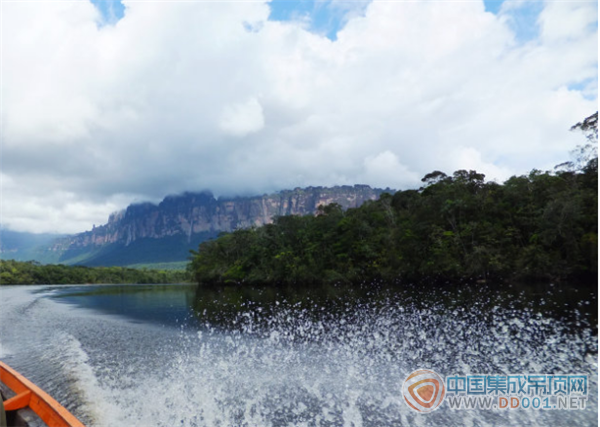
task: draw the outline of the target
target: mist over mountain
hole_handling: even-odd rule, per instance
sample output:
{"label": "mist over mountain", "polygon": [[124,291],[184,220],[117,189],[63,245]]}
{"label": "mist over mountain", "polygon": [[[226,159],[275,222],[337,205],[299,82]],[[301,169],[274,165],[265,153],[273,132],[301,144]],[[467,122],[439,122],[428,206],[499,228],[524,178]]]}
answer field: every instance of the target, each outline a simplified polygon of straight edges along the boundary
{"label": "mist over mountain", "polygon": [[41,262],[103,266],[114,265],[118,266],[184,262],[188,259],[190,249],[196,249],[201,242],[216,237],[219,233],[271,223],[274,216],[314,214],[320,205],[337,203],[345,209],[357,207],[370,200],[376,200],[384,192],[394,192],[389,189],[384,190],[362,185],[349,186],[296,188],[272,194],[251,197],[215,198],[211,192],[193,193],[168,196],[159,204],[145,203],[130,205],[127,209],[111,214],[107,223],[85,232],[58,238],[51,236],[45,239],[33,240],[27,245],[14,244],[1,247],[4,259],[34,259]]}
{"label": "mist over mountain", "polygon": [[0,227],[0,258],[5,259],[27,260],[36,259],[43,257],[44,247],[50,244],[58,239],[66,237],[64,234],[36,233],[21,232],[15,231]]}

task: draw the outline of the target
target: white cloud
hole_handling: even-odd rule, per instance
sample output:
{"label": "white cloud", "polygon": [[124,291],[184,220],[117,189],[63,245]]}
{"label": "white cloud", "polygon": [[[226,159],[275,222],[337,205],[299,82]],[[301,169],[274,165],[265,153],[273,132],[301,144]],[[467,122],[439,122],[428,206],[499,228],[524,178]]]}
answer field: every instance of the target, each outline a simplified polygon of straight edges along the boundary
{"label": "white cloud", "polygon": [[254,97],[246,102],[224,106],[219,123],[220,128],[226,133],[238,137],[242,137],[260,130],[264,127],[264,118],[262,106]]}
{"label": "white cloud", "polygon": [[3,3],[2,121],[3,225],[30,231],[80,231],[105,221],[110,212],[134,201],[157,200],[171,193],[209,189],[224,195],[261,192],[306,185],[365,184],[395,187],[420,186],[419,178],[434,170],[476,169],[498,180],[536,168],[549,168],[565,160],[580,136],[569,132],[569,127],[597,110],[597,3],[547,3],[539,16],[540,38],[519,44],[505,16],[486,13],[482,2],[375,2],[351,17],[335,42],[307,30],[303,22],[270,22],[267,3],[245,2],[158,3],[126,2],[125,17],[113,25],[97,25],[101,17],[89,2]]}
{"label": "white cloud", "polygon": [[374,156],[368,156],[364,161],[364,173],[361,178],[366,182],[369,182],[381,188],[391,187],[392,188],[401,188],[414,183],[421,177],[418,174],[411,172],[407,166],[401,164],[397,156],[389,150],[387,150]]}
{"label": "white cloud", "polygon": [[562,2],[549,2],[545,8],[541,13],[538,20],[541,28],[541,38],[546,42],[557,42],[561,41],[585,38],[590,33],[589,27],[597,24],[597,6],[590,2],[586,3],[564,1]]}

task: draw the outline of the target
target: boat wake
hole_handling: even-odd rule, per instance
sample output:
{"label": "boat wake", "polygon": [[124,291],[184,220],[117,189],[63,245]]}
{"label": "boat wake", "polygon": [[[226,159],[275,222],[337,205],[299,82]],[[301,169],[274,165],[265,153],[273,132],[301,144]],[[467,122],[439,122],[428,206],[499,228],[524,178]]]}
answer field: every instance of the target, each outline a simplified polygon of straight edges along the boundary
{"label": "boat wake", "polygon": [[[325,308],[318,302],[300,305],[282,300],[268,307],[245,303],[233,314],[219,319],[207,312],[198,312],[195,320],[175,327],[133,322],[124,318],[67,306],[47,299],[39,303],[30,315],[37,323],[35,328],[23,326],[25,338],[40,339],[40,334],[31,330],[41,328],[47,338],[23,351],[34,351],[27,361],[21,352],[7,356],[13,365],[60,400],[86,424],[100,426],[344,426],[434,425],[447,426],[481,425],[564,426],[596,424],[598,414],[597,389],[597,336],[582,318],[561,319],[527,307],[501,306],[481,295],[479,303],[466,307],[459,302],[450,308],[433,294],[430,301],[412,301],[399,295],[354,302],[340,300],[337,306]],[[445,404],[429,415],[417,414],[402,401],[402,382],[414,369],[431,369],[443,375],[495,374],[500,375],[529,373],[589,375],[590,392],[586,410],[450,410]],[[2,313],[2,324],[11,319]]]}

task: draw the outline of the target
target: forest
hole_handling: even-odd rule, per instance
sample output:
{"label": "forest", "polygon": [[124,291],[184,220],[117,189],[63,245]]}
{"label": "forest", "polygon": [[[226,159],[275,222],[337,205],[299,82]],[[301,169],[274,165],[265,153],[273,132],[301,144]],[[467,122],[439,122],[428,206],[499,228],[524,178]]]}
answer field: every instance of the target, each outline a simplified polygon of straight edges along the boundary
{"label": "forest", "polygon": [[189,275],[186,271],[137,269],[118,267],[95,267],[56,265],[51,264],[43,265],[34,261],[22,262],[11,260],[0,260],[0,285],[25,284],[102,284],[106,283],[117,284],[132,283],[137,284],[172,283],[185,282],[191,280]]}
{"label": "forest", "polygon": [[486,182],[484,175],[472,170],[459,170],[450,175],[437,171],[425,175],[422,188],[381,195],[379,199],[345,211],[335,204],[320,207],[317,215],[276,217],[273,223],[258,228],[240,229],[203,243],[192,254],[189,269],[199,284],[210,285],[228,283],[293,285],[297,284],[356,283],[377,280],[442,282],[456,279],[512,281],[525,280],[556,281],[572,279],[597,282],[598,240],[597,113],[571,128],[584,134],[586,142],[573,151],[573,160],[559,165],[552,171],[532,170],[528,175],[514,176],[503,183]]}

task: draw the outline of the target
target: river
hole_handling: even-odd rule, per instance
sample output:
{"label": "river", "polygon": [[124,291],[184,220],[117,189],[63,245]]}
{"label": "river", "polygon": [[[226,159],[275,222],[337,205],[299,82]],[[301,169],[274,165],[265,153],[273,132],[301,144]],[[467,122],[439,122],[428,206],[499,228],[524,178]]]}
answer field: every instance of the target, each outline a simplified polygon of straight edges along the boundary
{"label": "river", "polygon": [[[0,286],[0,359],[30,378],[90,426],[481,426],[512,425],[527,426],[598,425],[597,374],[597,302],[595,290],[564,285],[494,286],[458,284],[439,288],[395,288],[372,285],[357,289],[328,288],[317,291],[263,288],[200,289],[192,285],[152,285]],[[589,392],[585,410],[498,409],[450,410],[446,401],[433,413],[421,414],[408,407],[401,396],[404,379],[416,369],[430,369],[442,375],[508,375],[513,374],[588,375]]]}

